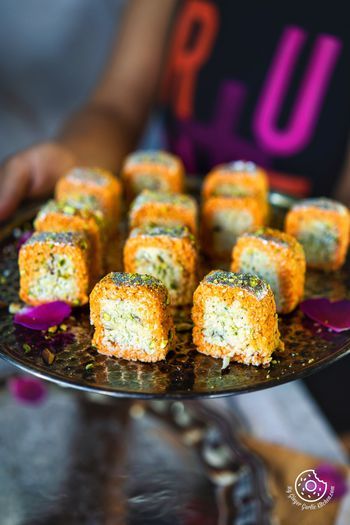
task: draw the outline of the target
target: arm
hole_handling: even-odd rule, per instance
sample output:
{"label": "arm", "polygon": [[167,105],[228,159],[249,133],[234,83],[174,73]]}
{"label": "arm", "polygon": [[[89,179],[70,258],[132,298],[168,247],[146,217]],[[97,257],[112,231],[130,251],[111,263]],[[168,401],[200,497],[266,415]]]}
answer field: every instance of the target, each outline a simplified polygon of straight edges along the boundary
{"label": "arm", "polygon": [[114,171],[118,170],[123,157],[136,145],[145,124],[156,94],[161,73],[169,26],[177,0],[129,0],[123,19],[121,29],[111,54],[110,61],[105,74],[95,92],[85,106],[68,121],[55,142],[35,146],[13,156],[0,168],[0,221],[11,214],[24,197],[40,197],[49,193],[60,176],[71,167],[75,165],[98,165]]}

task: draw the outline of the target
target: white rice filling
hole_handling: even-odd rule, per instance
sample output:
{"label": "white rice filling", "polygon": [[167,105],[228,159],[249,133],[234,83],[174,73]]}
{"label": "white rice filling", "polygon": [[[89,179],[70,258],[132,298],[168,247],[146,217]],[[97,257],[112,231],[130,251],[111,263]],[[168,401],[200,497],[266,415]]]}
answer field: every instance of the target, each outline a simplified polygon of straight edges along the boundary
{"label": "white rice filling", "polygon": [[268,282],[274,294],[277,309],[281,309],[283,299],[281,296],[280,282],[278,274],[278,270],[275,263],[268,254],[256,248],[252,248],[248,246],[242,250],[241,256],[239,262],[239,272],[254,274]]}
{"label": "white rice filling", "polygon": [[104,330],[103,344],[113,352],[115,344],[124,349],[132,348],[144,351],[150,354],[154,353],[157,347],[165,348],[167,344],[167,340],[161,341],[156,341],[156,327],[148,322],[144,323],[147,312],[147,304],[123,299],[101,299],[101,320]]}
{"label": "white rice filling", "polygon": [[34,298],[41,301],[46,302],[54,299],[66,301],[73,301],[78,294],[79,290],[76,278],[76,269],[72,260],[69,256],[61,254],[53,253],[50,256],[41,267],[31,283],[29,289],[29,295]]}
{"label": "white rice filling", "polygon": [[147,274],[160,279],[167,288],[170,294],[173,295],[179,291],[181,287],[183,276],[183,269],[176,261],[169,250],[153,247],[148,247],[137,250],[135,257],[136,266],[135,273]]}
{"label": "white rice filling", "polygon": [[133,189],[135,193],[140,193],[144,190],[160,191],[164,191],[168,190],[168,184],[166,178],[162,177],[161,175],[148,173],[135,173],[132,177],[132,181]]}
{"label": "white rice filling", "polygon": [[248,231],[252,228],[252,217],[249,211],[245,210],[234,210],[236,209],[229,210],[225,209],[216,211],[216,212],[213,218],[212,228],[213,232],[213,242],[214,250],[218,252],[225,251],[230,251],[234,245],[238,236]]}
{"label": "white rice filling", "polygon": [[243,308],[238,300],[233,301],[232,305],[228,305],[218,297],[208,297],[205,302],[204,306],[203,335],[207,343],[216,345],[227,349],[226,355],[232,356],[243,351],[248,357],[256,354],[256,349],[251,345],[252,341],[252,329],[246,309]]}
{"label": "white rice filling", "polygon": [[305,251],[306,259],[308,264],[328,263],[332,261],[338,245],[338,234],[337,230],[333,224],[329,222],[317,220],[308,220],[303,223],[297,235],[298,241],[302,244]]}

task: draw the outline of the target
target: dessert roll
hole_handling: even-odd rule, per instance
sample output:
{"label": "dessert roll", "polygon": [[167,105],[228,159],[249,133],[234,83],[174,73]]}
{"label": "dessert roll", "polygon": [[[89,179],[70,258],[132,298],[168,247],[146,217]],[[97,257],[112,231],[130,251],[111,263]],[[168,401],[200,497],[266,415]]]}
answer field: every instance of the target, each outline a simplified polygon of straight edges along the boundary
{"label": "dessert roll", "polygon": [[267,202],[268,186],[268,181],[266,173],[263,169],[256,166],[253,162],[236,161],[229,163],[220,165],[214,168],[206,177],[203,184],[203,198],[206,199],[213,196],[220,197],[257,197]]}
{"label": "dessert roll", "polygon": [[161,280],[168,289],[171,305],[185,305],[191,303],[194,290],[197,283],[197,267],[198,261],[196,245],[193,236],[186,227],[143,226],[132,231],[124,247],[124,267],[126,272],[135,273],[143,273],[151,275]]}
{"label": "dessert roll", "polygon": [[163,151],[136,151],[128,156],[125,161],[122,170],[122,177],[125,184],[127,198],[130,203],[135,196],[145,189],[160,191],[165,191],[179,193],[183,191],[184,185],[184,167],[181,160],[176,156]]}
{"label": "dessert roll", "polygon": [[88,167],[76,167],[71,170],[57,182],[55,195],[58,201],[83,201],[82,195],[94,197],[97,201],[104,214],[110,230],[114,232],[117,228],[119,223],[121,211],[121,182],[109,172],[100,168]]}
{"label": "dessert roll", "polygon": [[93,212],[82,208],[80,209],[66,202],[57,202],[51,199],[40,210],[35,220],[34,224],[36,231],[57,232],[61,232],[78,231],[85,232],[90,243],[92,253],[91,260],[91,288],[103,274],[105,245],[104,232],[102,224],[102,216],[98,214],[98,211]]}
{"label": "dessert roll", "polygon": [[88,302],[89,284],[90,252],[88,239],[83,232],[66,232],[62,233],[44,232],[36,232],[31,237],[21,248],[19,254],[20,288],[20,298],[25,302],[32,305],[37,305],[58,300],[64,301],[74,306],[82,305]]}
{"label": "dessert roll", "polygon": [[270,228],[264,228],[239,237],[233,250],[231,270],[234,272],[254,274],[268,282],[273,292],[276,304],[277,312],[286,314],[292,311],[299,303],[303,297],[306,265],[304,250],[298,241],[289,234]]}
{"label": "dessert roll", "polygon": [[195,235],[197,231],[197,204],[193,198],[184,194],[177,194],[166,192],[160,192],[145,190],[139,194],[133,202],[129,214],[129,223],[131,228],[138,227],[142,225],[158,225],[170,227],[179,226],[186,226]]}
{"label": "dessert roll", "polygon": [[170,312],[168,293],[166,288],[157,278],[147,275],[124,273],[110,273],[97,283],[90,296],[90,308],[91,322],[95,329],[93,339],[93,343],[100,353],[134,361],[153,362],[165,359],[167,353],[171,348],[174,337],[174,329],[173,322]]}
{"label": "dessert roll", "polygon": [[283,347],[280,338],[275,302],[270,286],[263,280],[256,276],[248,274],[239,274],[217,270],[209,273],[199,285],[194,294],[192,316],[194,324],[193,333],[193,340],[199,352],[228,361],[234,361],[248,365],[267,365],[271,360],[271,356],[276,349]]}
{"label": "dessert roll", "polygon": [[349,238],[350,222],[348,209],[343,205],[333,200],[326,198],[314,198],[300,201],[291,208],[286,217],[285,226],[286,232],[295,237],[302,245],[304,249],[308,267],[328,271],[333,271],[338,269],[344,264],[347,252]]}
{"label": "dessert roll", "polygon": [[234,245],[238,237],[244,233],[258,228],[264,225],[264,211],[256,198],[248,197],[238,197],[234,198],[218,197],[211,197],[204,202],[202,212],[202,245],[205,252],[213,257],[224,258],[230,257]]}

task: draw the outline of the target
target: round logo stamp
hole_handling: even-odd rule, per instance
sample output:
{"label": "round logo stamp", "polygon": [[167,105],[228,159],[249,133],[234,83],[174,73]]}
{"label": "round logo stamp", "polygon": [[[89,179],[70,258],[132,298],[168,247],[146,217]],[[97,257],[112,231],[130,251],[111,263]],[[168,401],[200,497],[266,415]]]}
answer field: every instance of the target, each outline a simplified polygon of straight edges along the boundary
{"label": "round logo stamp", "polygon": [[303,471],[299,474],[297,476],[294,483],[294,487],[288,485],[286,492],[293,505],[299,507],[301,511],[308,510],[316,510],[321,508],[327,504],[333,498],[335,491],[335,485],[329,478],[325,481],[317,470],[312,468]]}
{"label": "round logo stamp", "polygon": [[308,502],[316,502],[324,498],[327,492],[328,487],[328,483],[320,479],[317,475],[316,470],[311,469],[301,472],[296,478],[294,486],[296,493],[301,500]]}

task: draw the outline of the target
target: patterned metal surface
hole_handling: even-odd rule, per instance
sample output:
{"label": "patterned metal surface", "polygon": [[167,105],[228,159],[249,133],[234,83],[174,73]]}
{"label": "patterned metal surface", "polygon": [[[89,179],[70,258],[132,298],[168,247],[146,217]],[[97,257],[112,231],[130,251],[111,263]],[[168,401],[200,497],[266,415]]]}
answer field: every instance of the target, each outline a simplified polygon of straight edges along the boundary
{"label": "patterned metal surface", "polygon": [[242,444],[238,436],[242,424],[226,406],[216,402],[168,402],[164,401],[132,402],[99,396],[73,395],[64,389],[51,387],[45,402],[33,408],[16,403],[0,384],[1,399],[0,424],[0,487],[1,523],[23,525],[95,525],[99,524],[128,525],[256,525],[270,525],[272,521],[273,503],[268,489],[265,468],[259,458]]}
{"label": "patterned metal surface", "polygon": [[[319,327],[305,318],[298,309],[294,313],[280,318],[280,331],[285,344],[285,352],[276,354],[269,368],[258,368],[235,364],[222,371],[222,362],[196,352],[191,340],[191,325],[189,308],[178,309],[175,313],[178,336],[177,350],[169,353],[166,361],[155,364],[129,362],[100,355],[91,346],[91,328],[89,324],[88,308],[77,309],[67,323],[67,330],[52,334],[37,332],[13,325],[12,316],[8,312],[8,304],[18,301],[17,239],[19,232],[12,223],[3,232],[0,241],[0,351],[3,357],[25,370],[50,380],[80,389],[102,392],[109,395],[144,398],[188,398],[202,396],[210,397],[235,394],[266,388],[306,376],[344,356],[350,351],[350,332],[334,333]],[[315,272],[308,272],[305,297],[322,296],[339,299],[349,296],[350,267],[348,262],[344,269],[334,274],[326,274]],[[19,217],[17,223],[21,225],[21,231],[28,226],[23,217]],[[207,271],[209,267],[207,262],[203,267],[203,271]]]}

